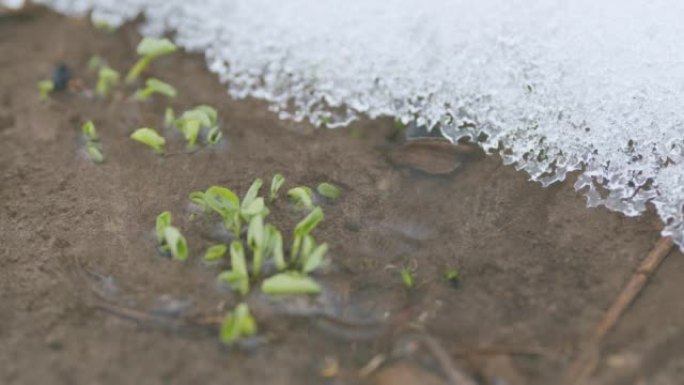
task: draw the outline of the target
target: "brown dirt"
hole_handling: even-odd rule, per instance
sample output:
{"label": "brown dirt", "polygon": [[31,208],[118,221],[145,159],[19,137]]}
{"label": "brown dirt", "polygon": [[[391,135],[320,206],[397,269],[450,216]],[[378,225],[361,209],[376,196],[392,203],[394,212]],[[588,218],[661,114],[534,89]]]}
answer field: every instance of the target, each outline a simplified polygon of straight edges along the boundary
{"label": "brown dirt", "polygon": [[[161,158],[127,137],[138,126],[160,127],[166,100],[137,103],[126,101],[122,94],[103,101],[72,93],[58,93],[41,105],[34,84],[49,76],[55,63],[66,62],[92,88],[92,78],[86,75],[86,62],[94,53],[104,56],[116,69],[128,68],[134,61],[134,48],[139,38],[130,25],[112,34],[96,30],[83,20],[68,19],[40,9],[22,15],[0,16],[0,384],[219,384],[381,384],[446,383],[446,369],[430,350],[418,344],[417,329],[426,331],[446,350],[455,364],[482,383],[554,384],[634,269],[658,238],[658,224],[653,215],[630,219],[603,209],[586,209],[584,200],[566,183],[543,189],[493,156],[466,164],[453,174],[435,177],[391,165],[387,155],[397,144],[391,140],[393,125],[388,121],[364,121],[346,129],[326,130],[279,120],[260,101],[232,101],[198,55],[178,54],[155,62],[151,73],[176,85],[180,95],[170,103],[178,110],[204,102],[218,106],[226,141],[216,148]],[[243,193],[255,177],[269,178],[278,171],[287,177],[286,187],[328,181],[343,187],[343,196],[336,204],[325,204],[326,219],[316,233],[331,244],[332,267],[316,277],[326,288],[325,294],[308,301],[272,301],[255,291],[247,297],[266,342],[248,349],[222,349],[214,329],[132,319],[101,309],[104,302],[148,313],[165,305],[191,304],[185,315],[220,315],[241,299],[214,284],[218,268],[203,266],[198,257],[217,238],[211,220],[190,218],[187,194],[218,183]],[[679,384],[684,366],[684,306],[681,301],[684,261],[676,251],[665,262],[644,293],[606,341],[601,366],[593,381],[598,384]],[[153,228],[155,215],[169,208],[189,241],[192,259],[182,264],[156,255]],[[93,118],[102,138],[107,163],[95,166],[81,153],[80,124]],[[347,325],[319,316],[292,315],[310,305],[330,311],[345,320],[382,319],[382,327],[364,324]],[[303,214],[280,200],[270,217],[281,227],[291,227]],[[403,287],[398,271],[403,266],[414,268],[418,285],[411,291]],[[357,373],[380,353],[387,360],[366,379]],[[447,268],[459,268],[463,279],[459,288],[451,287],[442,276]],[[339,368],[330,379],[321,376],[322,368],[335,361]],[[169,139],[176,151],[183,150],[180,137]]]}

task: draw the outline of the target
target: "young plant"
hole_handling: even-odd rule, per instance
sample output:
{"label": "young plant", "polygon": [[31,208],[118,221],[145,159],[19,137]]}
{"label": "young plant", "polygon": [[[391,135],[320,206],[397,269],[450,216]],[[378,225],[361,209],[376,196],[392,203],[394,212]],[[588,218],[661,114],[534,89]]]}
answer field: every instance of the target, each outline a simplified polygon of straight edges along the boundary
{"label": "young plant", "polygon": [[210,209],[210,208],[205,199],[205,193],[203,192],[192,192],[189,196],[190,199],[193,204],[201,208],[206,212]]}
{"label": "young plant", "polygon": [[207,134],[207,143],[212,145],[215,144],[219,143],[223,136],[221,131],[219,127],[215,126],[209,130]]}
{"label": "young plant", "polygon": [[268,214],[268,210],[265,205],[263,198],[258,196],[259,191],[264,182],[258,177],[253,182],[243,198],[240,210],[241,217],[248,222],[255,216]]}
{"label": "young plant", "polygon": [[321,288],[312,278],[297,272],[286,272],[277,274],[266,279],[262,282],[261,291],[267,294],[276,295],[309,294],[317,294],[321,292]]}
{"label": "young plant", "polygon": [[203,260],[206,262],[214,262],[220,260],[224,256],[227,251],[226,245],[222,244],[216,244],[218,245],[213,245],[207,248],[204,255]]}
{"label": "young plant", "polygon": [[294,260],[298,260],[302,243],[310,233],[324,218],[324,213],[320,207],[317,207],[310,212],[307,216],[296,225],[294,232],[294,238],[291,250],[291,258]]}
{"label": "young plant", "polygon": [[152,128],[139,128],[130,135],[131,138],[150,147],[158,154],[163,154],[164,150],[163,148],[166,142],[164,138],[160,135]]}
{"label": "young plant", "polygon": [[260,274],[262,262],[265,254],[268,248],[268,235],[265,231],[262,215],[256,215],[250,220],[247,235],[247,243],[252,251],[253,266],[252,271],[253,276],[257,276]]}
{"label": "young plant", "polygon": [[243,247],[240,241],[233,241],[230,246],[231,270],[222,272],[218,277],[219,280],[227,283],[230,287],[244,295],[248,293],[249,289],[249,279],[246,260]]}
{"label": "young plant", "polygon": [[222,134],[217,125],[217,113],[214,108],[206,105],[201,105],[190,110],[186,111],[174,122],[175,126],[179,128],[184,135],[187,141],[189,146],[194,146],[202,128],[209,130],[207,134],[207,142],[214,144],[221,140]]}
{"label": "young plant", "polygon": [[274,226],[270,224],[266,224],[266,231],[268,242],[268,250],[273,256],[276,267],[279,271],[283,271],[287,268],[287,264],[284,257],[283,240],[282,235],[278,229]]}
{"label": "young plant", "polygon": [[415,284],[413,274],[411,270],[406,268],[403,268],[400,272],[402,281],[405,287],[409,289],[413,288]]}
{"label": "young plant", "polygon": [[42,80],[44,81],[39,81],[37,85],[39,92],[40,101],[46,101],[50,93],[54,91],[55,87],[54,82],[51,80]]}
{"label": "young plant", "polygon": [[86,144],[86,152],[90,158],[94,163],[99,163],[97,164],[104,162],[104,156],[100,150],[99,145],[97,142],[89,141]]}
{"label": "young plant", "polygon": [[280,174],[275,174],[272,179],[270,189],[269,201],[272,202],[276,200],[280,189],[284,183],[285,182],[285,178]]}
{"label": "young plant", "polygon": [[117,71],[106,65],[104,65],[99,69],[98,74],[98,78],[96,86],[96,93],[103,97],[107,96],[112,88],[118,84],[120,79],[120,75]]}
{"label": "young plant", "polygon": [[334,200],[338,198],[340,194],[340,189],[335,186],[329,183],[323,182],[324,183],[320,183],[317,187],[317,190],[320,195],[326,198]]}
{"label": "young plant", "polygon": [[310,273],[318,268],[323,264],[325,256],[328,250],[328,246],[327,243],[322,243],[314,248],[312,251],[305,253],[303,251],[302,255],[303,259],[302,272],[306,273]]}
{"label": "young plant", "polygon": [[228,230],[233,229],[236,238],[239,237],[240,231],[240,202],[238,197],[230,190],[226,188],[218,186],[210,186],[203,195],[204,201],[208,207],[216,212],[222,218],[224,225]]}
{"label": "young plant", "polygon": [[175,88],[169,84],[154,78],[146,79],[146,88],[137,91],[134,95],[134,99],[139,101],[143,101],[147,100],[151,96],[156,93],[172,98],[173,98],[178,94]]}
{"label": "young plant", "polygon": [[82,126],[82,130],[83,134],[87,141],[94,141],[98,140],[98,137],[96,129],[94,124],[91,120],[87,120]]}
{"label": "young plant", "polygon": [[137,45],[137,53],[141,57],[132,68],[126,76],[126,83],[131,83],[138,79],[140,75],[150,64],[155,58],[175,52],[178,48],[172,42],[167,39],[161,39],[146,37]]}
{"label": "young plant", "polygon": [[248,306],[244,303],[240,303],[234,310],[226,315],[222,323],[220,333],[220,341],[228,346],[241,338],[252,336],[257,332],[256,322],[250,313]]}
{"label": "young plant", "polygon": [[314,208],[312,199],[313,195],[311,189],[305,186],[300,186],[290,189],[288,192],[288,197],[294,200],[297,207],[303,206],[310,210]]}
{"label": "young plant", "polygon": [[184,261],[188,258],[188,251],[187,244],[185,239],[178,229],[172,226],[167,226],[164,230],[164,239],[168,248],[172,255],[175,260]]}
{"label": "young plant", "polygon": [[166,228],[171,226],[172,220],[172,215],[170,211],[165,211],[157,216],[155,224],[155,230],[158,242],[158,246],[163,247],[165,244],[165,232]]}

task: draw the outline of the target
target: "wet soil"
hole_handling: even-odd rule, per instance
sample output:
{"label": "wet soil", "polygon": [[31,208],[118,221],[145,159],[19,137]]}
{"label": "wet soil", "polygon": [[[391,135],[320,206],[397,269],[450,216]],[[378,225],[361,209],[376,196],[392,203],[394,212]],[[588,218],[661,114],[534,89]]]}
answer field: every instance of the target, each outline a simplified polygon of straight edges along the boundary
{"label": "wet soil", "polygon": [[[345,129],[328,130],[280,120],[259,100],[231,100],[199,55],[177,54],[155,62],[149,74],[172,83],[180,93],[171,103],[160,97],[144,103],[127,101],[128,90],[101,101],[78,92],[55,93],[48,102],[40,103],[35,83],[49,77],[56,63],[67,63],[88,89],[95,85],[85,66],[94,53],[105,57],[114,68],[123,70],[135,63],[134,50],[139,38],[131,24],[113,33],[93,29],[85,20],[67,19],[42,9],[0,17],[0,384],[398,384],[447,384],[449,370],[459,370],[483,384],[554,384],[637,265],[658,238],[658,222],[652,214],[633,219],[602,209],[589,209],[568,182],[543,189],[493,156],[463,163],[455,172],[434,176],[392,164],[389,155],[397,146],[392,121],[363,121]],[[218,268],[200,263],[204,248],[220,240],[213,220],[191,215],[187,195],[219,183],[242,194],[256,176],[266,179],[278,172],[287,176],[286,188],[327,181],[342,187],[342,197],[335,203],[322,202],[326,217],[316,236],[330,244],[331,266],[315,275],[326,291],[316,298],[271,299],[254,290],[244,299],[215,283]],[[633,307],[606,341],[599,369],[593,380],[596,384],[677,384],[684,366],[684,305],[681,299],[684,263],[679,252],[673,252]],[[169,105],[181,110],[204,102],[218,107],[225,139],[220,145],[184,155],[181,137],[167,132],[174,156],[159,157],[127,136],[141,126],[161,127],[164,109]],[[222,348],[212,322],[185,322],[189,319],[216,319],[240,301],[248,302],[258,322],[260,338],[238,347]],[[189,241],[191,258],[184,264],[157,255],[153,230],[155,215],[169,209]],[[84,154],[79,125],[92,118],[100,133],[106,163],[95,166]],[[277,201],[269,218],[281,227],[290,229],[304,213],[284,200]],[[398,271],[412,268],[417,286],[405,288]],[[461,277],[458,286],[444,279],[447,269],[458,269]],[[449,368],[426,340],[439,345],[454,367]]]}

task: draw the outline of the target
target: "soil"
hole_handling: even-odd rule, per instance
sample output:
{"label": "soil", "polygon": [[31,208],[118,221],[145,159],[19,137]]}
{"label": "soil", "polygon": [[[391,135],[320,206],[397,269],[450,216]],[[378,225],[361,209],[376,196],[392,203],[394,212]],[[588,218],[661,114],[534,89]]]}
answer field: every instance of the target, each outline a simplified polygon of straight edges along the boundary
{"label": "soil", "polygon": [[[88,90],[95,84],[85,65],[92,54],[102,55],[115,69],[130,69],[139,37],[133,24],[111,33],[95,29],[87,22],[36,9],[25,13],[0,16],[0,384],[370,384],[375,385],[446,384],[454,371],[483,384],[556,384],[594,326],[659,236],[659,223],[653,214],[631,219],[604,209],[589,209],[569,181],[544,189],[493,156],[464,162],[455,172],[435,176],[391,163],[389,154],[400,145],[390,120],[362,121],[343,129],[328,130],[280,120],[260,100],[231,100],[199,55],[179,53],[156,61],[148,74],[173,83],[180,93],[172,102],[160,97],[144,103],[128,101],[129,89],[104,100],[73,91],[54,93],[47,102],[40,103],[35,83],[50,76],[56,64],[65,62]],[[222,239],[214,218],[192,215],[187,194],[218,184],[243,194],[256,176],[267,180],[278,171],[287,177],[285,188],[328,181],[342,187],[342,196],[335,202],[321,202],[327,217],[316,231],[317,239],[329,242],[331,265],[314,276],[326,289],[319,297],[271,299],[255,288],[243,299],[215,282],[221,267],[203,265],[200,257],[206,247]],[[681,301],[684,261],[678,251],[672,253],[606,342],[593,384],[679,384],[684,366],[684,306]],[[225,141],[187,155],[180,135],[165,131],[173,156],[161,157],[127,137],[138,126],[162,127],[163,111],[169,104],[179,111],[201,103],[217,106]],[[259,337],[229,348],[220,345],[213,321],[242,300],[249,304],[259,325]],[[189,241],[191,259],[183,264],[158,255],[153,229],[156,215],[168,209]],[[100,135],[106,162],[96,166],[85,155],[79,126],[92,118]],[[305,213],[281,198],[272,208],[271,220],[282,228],[291,228]],[[410,290],[401,283],[400,269],[413,269],[416,285]],[[460,271],[458,283],[443,278],[448,268]]]}

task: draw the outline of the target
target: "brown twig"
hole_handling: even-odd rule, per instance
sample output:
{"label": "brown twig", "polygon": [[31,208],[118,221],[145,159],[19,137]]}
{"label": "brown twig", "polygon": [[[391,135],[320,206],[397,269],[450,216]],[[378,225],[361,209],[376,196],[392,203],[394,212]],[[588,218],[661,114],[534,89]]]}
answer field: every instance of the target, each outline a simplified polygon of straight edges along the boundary
{"label": "brown twig", "polygon": [[621,317],[642,290],[649,279],[673,247],[673,240],[669,237],[664,237],[658,241],[633,274],[627,284],[619,294],[611,306],[597,325],[582,351],[565,373],[564,384],[571,385],[584,384],[597,368],[600,358],[600,346],[603,340],[615,326]]}

